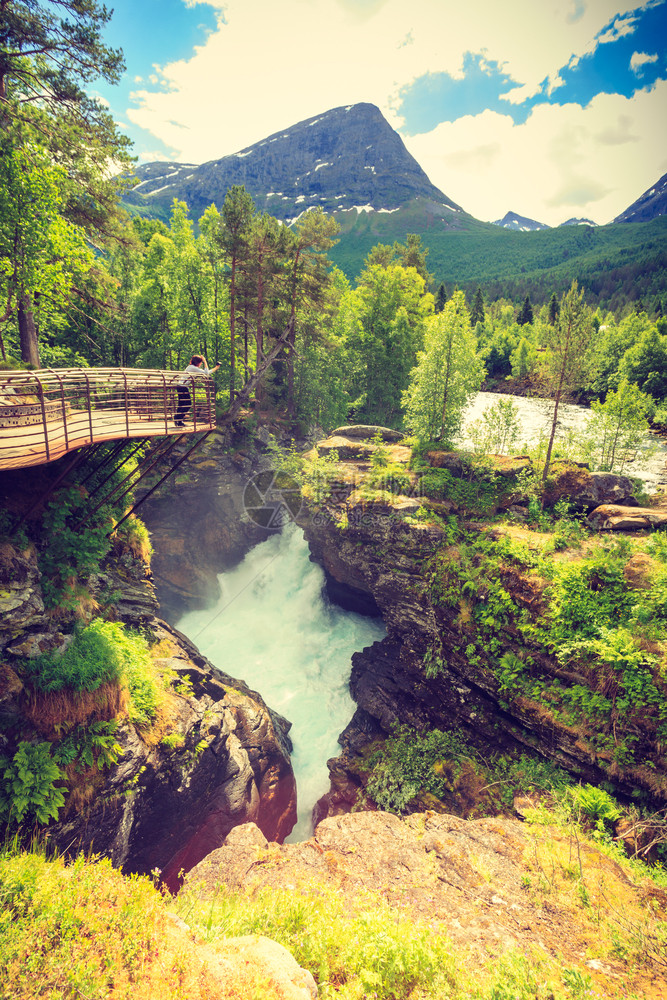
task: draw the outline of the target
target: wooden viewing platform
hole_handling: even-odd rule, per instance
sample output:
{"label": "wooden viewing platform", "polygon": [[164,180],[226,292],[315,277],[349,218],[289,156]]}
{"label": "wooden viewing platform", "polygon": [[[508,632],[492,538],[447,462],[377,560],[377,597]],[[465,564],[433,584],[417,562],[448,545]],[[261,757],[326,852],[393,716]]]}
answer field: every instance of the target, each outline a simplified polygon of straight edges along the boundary
{"label": "wooden viewing platform", "polygon": [[[207,376],[185,375],[181,372],[137,369],[98,368],[94,369],[47,369],[0,372],[0,470],[18,469],[52,462],[78,448],[105,441],[199,433],[216,427],[214,382]],[[185,416],[186,426],[177,428],[173,420],[179,402],[176,387],[179,383],[188,385],[193,405]]]}

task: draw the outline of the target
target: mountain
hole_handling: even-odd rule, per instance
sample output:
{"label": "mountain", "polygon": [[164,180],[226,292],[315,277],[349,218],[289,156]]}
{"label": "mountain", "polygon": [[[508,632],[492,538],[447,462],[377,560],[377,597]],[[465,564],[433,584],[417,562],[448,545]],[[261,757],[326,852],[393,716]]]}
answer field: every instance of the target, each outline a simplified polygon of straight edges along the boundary
{"label": "mountain", "polygon": [[196,220],[213,201],[220,208],[230,185],[244,185],[258,208],[289,224],[310,207],[320,207],[331,214],[396,213],[402,205],[418,197],[432,203],[440,214],[455,218],[463,210],[431,183],[426,174],[407,150],[401,138],[388,124],[377,107],[367,102],[333,109],[283,130],[238,152],[201,165],[156,162],[136,168],[137,184],[124,200],[144,212],[166,216],[173,198],[187,201]]}
{"label": "mountain", "polygon": [[644,222],[652,220],[659,216],[667,215],[667,174],[664,174],[657,183],[645,192],[631,205],[622,213],[614,219],[614,223]]}
{"label": "mountain", "polygon": [[549,226],[528,218],[520,216],[513,212],[508,212],[503,218],[492,223],[494,225],[513,231],[528,232],[541,230],[550,228]]}
{"label": "mountain", "polygon": [[589,219],[583,218],[575,218],[573,217],[558,225],[562,227],[567,226],[583,226],[596,227],[597,223]]}
{"label": "mountain", "polygon": [[[521,302],[528,293],[534,303],[547,301],[554,290],[560,295],[576,277],[592,301],[615,309],[641,294],[648,302],[667,287],[667,216],[634,225],[592,226],[588,220],[577,219],[553,228],[511,212],[494,224],[474,219],[432,183],[376,106],[365,103],[336,108],[292,126],[234,154],[203,164],[150,163],[136,169],[137,185],[123,200],[131,213],[168,220],[174,197],[187,202],[195,221],[213,201],[220,207],[230,184],[244,184],[258,208],[288,223],[315,205],[334,215],[340,227],[339,239],[328,256],[352,281],[359,274],[368,253],[375,244],[405,240],[408,233],[418,234],[428,252],[427,265],[435,280],[473,292],[479,283],[488,299],[506,296]],[[665,183],[667,176],[652,191],[652,198]]]}

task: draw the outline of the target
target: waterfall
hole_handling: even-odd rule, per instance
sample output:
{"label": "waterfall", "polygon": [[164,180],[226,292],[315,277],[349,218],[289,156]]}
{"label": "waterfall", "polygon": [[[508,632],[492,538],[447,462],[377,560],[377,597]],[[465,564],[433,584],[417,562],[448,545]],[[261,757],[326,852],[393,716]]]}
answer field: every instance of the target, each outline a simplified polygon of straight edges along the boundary
{"label": "waterfall", "polygon": [[298,822],[289,840],[304,840],[311,834],[311,816],[314,804],[330,788],[326,761],[338,752],[337,738],[356,710],[348,688],[352,653],[384,637],[386,631],[380,620],[366,618],[331,605],[323,595],[324,573],[319,566],[309,561],[309,550],[300,528],[290,525],[254,548],[236,568],[219,576],[222,595],[215,607],[186,614],[177,625],[215,666],[260,692],[267,704],[293,722],[290,734],[294,747],[292,762],[297,784]]}

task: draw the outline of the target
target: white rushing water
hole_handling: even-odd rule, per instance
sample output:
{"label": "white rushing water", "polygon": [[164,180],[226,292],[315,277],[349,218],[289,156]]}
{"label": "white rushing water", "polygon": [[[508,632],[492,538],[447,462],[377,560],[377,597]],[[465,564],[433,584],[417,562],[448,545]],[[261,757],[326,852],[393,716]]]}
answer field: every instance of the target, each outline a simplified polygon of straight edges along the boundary
{"label": "white rushing water", "polygon": [[254,548],[236,568],[219,576],[222,594],[215,607],[188,613],[179,621],[178,626],[219,669],[243,681],[259,692],[268,705],[293,722],[290,734],[295,749],[291,760],[297,781],[298,823],[289,840],[304,840],[310,835],[312,806],[330,788],[326,761],[339,751],[337,739],[356,709],[348,690],[352,654],[386,635],[382,621],[350,613],[330,604],[323,595],[324,573],[319,566],[309,561],[309,548],[299,528],[291,525]]}
{"label": "white rushing water", "polygon": [[[531,446],[537,443],[541,435],[547,437],[550,431],[553,411],[553,400],[485,392],[478,392],[473,398],[464,415],[463,442],[469,443],[465,429],[475,421],[480,419],[484,411],[493,406],[500,400],[511,400],[519,409],[518,419],[521,429],[519,440],[514,452],[518,454],[525,445]],[[667,441],[651,433],[646,439],[652,453],[647,457],[638,457],[636,461],[629,463],[624,470],[624,474],[642,479],[648,492],[655,489],[659,483],[667,483]],[[591,414],[591,410],[579,405],[561,403],[559,407],[556,447],[565,430],[583,429]]]}

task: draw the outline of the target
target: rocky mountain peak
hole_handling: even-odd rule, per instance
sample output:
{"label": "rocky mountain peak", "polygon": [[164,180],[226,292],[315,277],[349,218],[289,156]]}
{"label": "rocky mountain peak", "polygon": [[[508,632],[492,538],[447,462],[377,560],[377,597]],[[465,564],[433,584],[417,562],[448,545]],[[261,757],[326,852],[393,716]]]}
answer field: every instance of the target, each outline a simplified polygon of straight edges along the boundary
{"label": "rocky mountain peak", "polygon": [[360,103],[333,109],[284,129],[238,152],[198,166],[189,164],[155,163],[137,168],[138,183],[126,200],[138,205],[169,205],[174,197],[187,201],[196,219],[212,201],[220,207],[230,185],[244,185],[258,207],[288,224],[309,208],[320,207],[325,211],[392,212],[413,198],[426,198],[454,211],[462,210],[429,181],[428,177],[374,104]]}
{"label": "rocky mountain peak", "polygon": [[492,224],[507,229],[524,232],[541,230],[550,228],[549,226],[532,219],[522,216],[510,211],[500,220],[497,220]]}
{"label": "rocky mountain peak", "polygon": [[667,172],[650,188],[646,191],[631,205],[612,221],[616,222],[645,222],[667,214]]}

